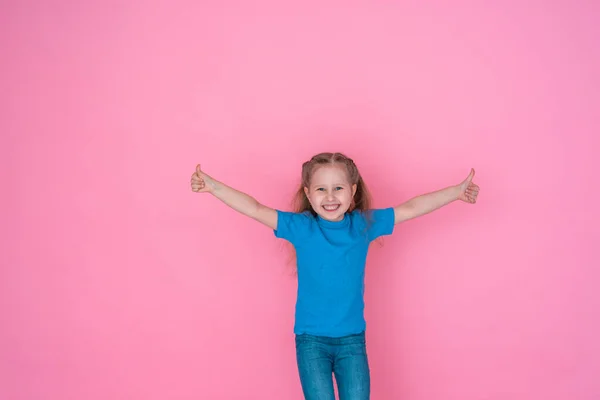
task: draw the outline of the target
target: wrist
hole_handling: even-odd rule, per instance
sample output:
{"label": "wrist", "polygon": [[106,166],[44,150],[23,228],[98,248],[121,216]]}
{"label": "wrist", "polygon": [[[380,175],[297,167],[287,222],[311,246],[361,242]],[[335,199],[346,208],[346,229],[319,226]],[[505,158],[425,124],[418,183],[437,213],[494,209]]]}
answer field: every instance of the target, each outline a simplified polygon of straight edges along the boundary
{"label": "wrist", "polygon": [[453,196],[452,197],[453,200],[459,200],[461,191],[461,185],[459,184],[452,187]]}
{"label": "wrist", "polygon": [[223,188],[223,184],[220,182],[214,179],[210,178],[206,183],[209,188],[209,192],[214,195],[217,192]]}

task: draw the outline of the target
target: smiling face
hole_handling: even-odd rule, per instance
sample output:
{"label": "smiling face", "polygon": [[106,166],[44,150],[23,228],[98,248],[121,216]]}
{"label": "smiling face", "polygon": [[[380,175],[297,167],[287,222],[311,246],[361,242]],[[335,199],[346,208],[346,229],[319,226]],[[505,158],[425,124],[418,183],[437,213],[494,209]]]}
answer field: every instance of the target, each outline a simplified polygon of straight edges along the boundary
{"label": "smiling face", "polygon": [[310,181],[310,186],[304,188],[305,193],[314,211],[323,218],[330,221],[341,221],[352,204],[352,200],[357,188],[357,184],[351,184],[349,180],[348,174],[345,166],[340,164],[331,164],[316,167],[312,174]]}

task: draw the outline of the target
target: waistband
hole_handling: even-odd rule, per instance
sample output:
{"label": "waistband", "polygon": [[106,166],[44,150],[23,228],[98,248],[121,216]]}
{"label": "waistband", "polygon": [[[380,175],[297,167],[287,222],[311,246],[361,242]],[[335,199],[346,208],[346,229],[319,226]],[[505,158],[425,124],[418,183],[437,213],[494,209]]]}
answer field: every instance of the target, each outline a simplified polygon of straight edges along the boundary
{"label": "waistband", "polygon": [[295,337],[296,342],[314,342],[332,345],[356,344],[365,343],[365,331],[357,334],[353,334],[341,337],[336,337],[318,336],[307,334],[296,334]]}

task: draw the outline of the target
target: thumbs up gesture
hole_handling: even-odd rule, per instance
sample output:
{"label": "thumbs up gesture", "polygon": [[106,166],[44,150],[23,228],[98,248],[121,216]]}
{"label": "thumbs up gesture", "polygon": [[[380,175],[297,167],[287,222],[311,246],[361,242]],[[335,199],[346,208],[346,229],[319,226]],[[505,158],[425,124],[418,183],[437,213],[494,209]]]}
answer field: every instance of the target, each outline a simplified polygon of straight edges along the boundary
{"label": "thumbs up gesture", "polygon": [[469,176],[460,184],[460,191],[458,199],[468,203],[474,204],[476,202],[479,191],[479,186],[472,182],[475,173],[475,169],[471,169]]}
{"label": "thumbs up gesture", "polygon": [[215,186],[215,183],[213,179],[202,171],[200,164],[198,164],[195,171],[191,177],[191,187],[193,192],[203,193],[206,192],[212,192]]}

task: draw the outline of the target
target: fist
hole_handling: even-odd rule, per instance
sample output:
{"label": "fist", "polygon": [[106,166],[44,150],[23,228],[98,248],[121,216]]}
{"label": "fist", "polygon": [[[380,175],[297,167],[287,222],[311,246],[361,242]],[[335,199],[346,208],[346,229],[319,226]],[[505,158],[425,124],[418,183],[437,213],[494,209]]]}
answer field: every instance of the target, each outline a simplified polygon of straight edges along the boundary
{"label": "fist", "polygon": [[196,168],[196,171],[192,174],[191,179],[191,188],[193,192],[200,192],[198,193],[207,192],[211,192],[214,187],[214,181],[206,174],[202,171],[199,163]]}
{"label": "fist", "polygon": [[459,194],[459,200],[461,200],[468,203],[475,204],[480,190],[479,186],[472,181],[475,174],[475,170],[471,169],[469,176],[460,184],[459,189],[460,193]]}

